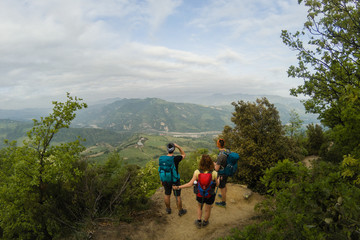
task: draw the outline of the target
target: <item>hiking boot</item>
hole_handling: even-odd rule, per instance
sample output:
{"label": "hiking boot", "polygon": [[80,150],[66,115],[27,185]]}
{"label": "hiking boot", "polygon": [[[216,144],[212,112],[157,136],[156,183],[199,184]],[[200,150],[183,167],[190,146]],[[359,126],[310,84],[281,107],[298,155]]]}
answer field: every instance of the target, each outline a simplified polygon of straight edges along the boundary
{"label": "hiking boot", "polygon": [[180,217],[186,214],[187,212],[187,210],[185,209],[181,209],[178,214]]}
{"label": "hiking boot", "polygon": [[197,228],[200,229],[202,225],[202,221],[200,220],[195,220],[195,222],[194,222]]}
{"label": "hiking boot", "polygon": [[205,221],[205,219],[202,223],[202,227],[204,227],[208,225],[209,223],[209,221]]}
{"label": "hiking boot", "polygon": [[220,201],[222,202],[216,202],[215,204],[218,206],[222,207],[226,207],[226,202]]}
{"label": "hiking boot", "polygon": [[167,214],[171,214],[171,208],[166,208],[166,210]]}

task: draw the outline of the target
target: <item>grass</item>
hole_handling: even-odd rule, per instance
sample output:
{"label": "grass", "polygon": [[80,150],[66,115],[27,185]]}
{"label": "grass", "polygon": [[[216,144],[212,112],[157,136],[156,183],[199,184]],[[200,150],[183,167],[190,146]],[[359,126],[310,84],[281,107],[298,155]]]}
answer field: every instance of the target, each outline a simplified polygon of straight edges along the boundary
{"label": "grass", "polygon": [[[144,166],[150,160],[157,160],[162,155],[166,154],[166,144],[170,142],[174,142],[181,146],[185,153],[189,153],[195,151],[200,148],[210,149],[210,151],[214,149],[215,145],[213,142],[212,137],[206,136],[208,137],[195,138],[185,137],[179,138],[181,137],[164,136],[154,135],[136,134],[128,140],[123,142],[116,150],[126,163],[131,164],[135,164],[140,166]],[[90,153],[95,153],[97,154],[102,151],[105,153],[101,156],[93,157],[92,160],[101,164],[106,158],[107,154],[112,151],[108,149],[94,148],[85,155],[90,155]],[[175,150],[175,154],[179,154],[179,150]]]}
{"label": "grass", "polygon": [[[88,157],[89,161],[97,163],[102,163],[107,160],[108,154],[114,152],[118,152],[121,157],[129,164],[136,164],[143,167],[150,160],[158,160],[159,156],[166,154],[166,144],[170,142],[177,143],[187,154],[201,148],[212,150],[215,148],[215,144],[213,140],[213,136],[209,135],[195,138],[185,135],[187,137],[176,137],[169,135],[146,134],[136,133],[134,135],[105,131],[99,131],[92,129],[71,129],[67,132],[62,132],[58,137],[53,140],[52,144],[56,145],[65,141],[73,141],[76,139],[68,132],[76,132],[76,134],[82,137],[83,134],[88,135],[87,137],[92,139],[84,144],[87,148],[82,155]],[[19,147],[22,145],[23,140],[27,139],[26,132],[31,129],[32,124],[8,120],[0,120],[0,148],[7,147],[2,140],[7,139],[10,141],[16,140]],[[179,150],[176,150],[175,154],[179,154]]]}

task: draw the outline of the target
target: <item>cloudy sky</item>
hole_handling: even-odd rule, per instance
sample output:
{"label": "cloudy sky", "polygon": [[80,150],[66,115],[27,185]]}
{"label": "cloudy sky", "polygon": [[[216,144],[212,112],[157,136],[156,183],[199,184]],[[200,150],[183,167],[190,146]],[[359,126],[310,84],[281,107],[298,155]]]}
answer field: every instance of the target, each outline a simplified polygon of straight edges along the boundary
{"label": "cloudy sky", "polygon": [[216,93],[270,94],[284,96],[289,96],[289,89],[301,84],[301,80],[288,78],[286,71],[291,64],[296,64],[296,53],[283,44],[280,35],[283,29],[292,31],[301,30],[306,17],[306,9],[295,0],[90,0],[0,0],[0,109],[21,108],[50,107],[53,100],[64,100],[67,92],[82,98],[89,103],[108,98],[135,98],[156,97],[163,98],[170,95],[200,95]]}

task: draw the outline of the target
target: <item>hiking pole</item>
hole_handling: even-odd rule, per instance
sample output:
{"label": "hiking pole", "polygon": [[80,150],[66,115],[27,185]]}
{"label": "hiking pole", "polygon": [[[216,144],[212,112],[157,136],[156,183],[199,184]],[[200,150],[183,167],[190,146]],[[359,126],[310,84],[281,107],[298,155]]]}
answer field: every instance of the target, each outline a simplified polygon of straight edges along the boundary
{"label": "hiking pole", "polygon": [[[219,184],[216,188],[215,194],[215,198],[216,200],[217,193],[219,186]],[[214,201],[215,201],[215,200],[214,199]]]}
{"label": "hiking pole", "polygon": [[[215,198],[214,202],[215,202],[217,194],[217,193],[220,183],[219,183],[216,188],[215,194]],[[220,176],[217,177],[220,178]]]}

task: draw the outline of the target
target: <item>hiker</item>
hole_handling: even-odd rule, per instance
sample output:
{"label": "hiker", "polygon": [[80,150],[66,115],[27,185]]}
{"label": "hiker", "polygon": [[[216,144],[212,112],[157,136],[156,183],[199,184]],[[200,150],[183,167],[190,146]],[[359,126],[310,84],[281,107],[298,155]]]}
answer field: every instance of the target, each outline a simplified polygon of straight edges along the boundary
{"label": "hiker", "polygon": [[226,187],[228,176],[222,173],[221,169],[222,170],[226,167],[227,163],[227,155],[224,153],[226,152],[225,145],[225,140],[221,138],[217,140],[217,146],[220,152],[219,152],[216,163],[215,164],[215,169],[219,174],[220,183],[219,186],[221,193],[219,196],[222,200],[219,202],[214,203],[218,206],[225,207],[226,207],[226,199],[227,187]]}
{"label": "hiker", "polygon": [[[178,172],[178,166],[181,160],[185,158],[185,153],[182,148],[178,145],[174,143],[167,143],[167,150],[168,154],[166,155],[160,156],[159,161],[159,169],[160,179],[164,187],[165,193],[164,200],[166,207],[166,212],[171,215],[170,198],[173,185],[178,186],[180,185],[180,176]],[[178,210],[178,216],[182,216],[187,213],[187,210],[182,208],[181,194],[181,190],[173,190],[174,193]],[[181,155],[173,155],[176,148],[179,150]]]}
{"label": "hiker", "polygon": [[[195,221],[195,225],[199,228],[204,227],[208,225],[211,212],[212,204],[214,203],[216,194],[215,193],[215,188],[219,183],[217,176],[217,172],[214,169],[214,164],[210,156],[204,154],[201,158],[199,165],[199,169],[195,171],[192,178],[188,183],[178,186],[173,186],[173,189],[179,190],[182,188],[186,188],[190,187],[194,185],[194,191],[196,194],[196,199],[198,203],[197,214],[197,218]],[[204,221],[202,221],[203,209],[204,205]]]}

